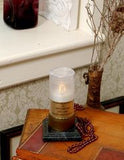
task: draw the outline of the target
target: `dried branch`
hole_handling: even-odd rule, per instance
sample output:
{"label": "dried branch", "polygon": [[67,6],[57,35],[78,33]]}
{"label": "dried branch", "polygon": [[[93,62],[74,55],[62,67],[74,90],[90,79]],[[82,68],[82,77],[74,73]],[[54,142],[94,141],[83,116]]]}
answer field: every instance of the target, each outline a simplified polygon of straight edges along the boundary
{"label": "dried branch", "polygon": [[120,35],[116,35],[118,36],[113,40],[113,43],[112,43],[110,48],[109,51],[104,59],[101,64],[99,70],[102,70],[103,69],[105,64],[106,64],[107,61],[113,53],[116,47],[122,36],[121,33]]}
{"label": "dried branch", "polygon": [[[89,20],[89,21],[87,21],[90,28],[94,34],[94,42],[91,60],[91,65],[93,66],[94,62],[95,64],[96,66],[96,60],[94,61],[95,51],[97,54],[98,65],[97,69],[100,70],[101,70],[105,67],[104,66],[113,53],[117,45],[121,38],[124,34],[124,0],[104,0],[104,6],[102,11],[100,10],[98,4],[97,6],[96,0],[88,0],[88,2],[86,8],[88,14]],[[99,43],[99,41],[103,42],[105,38],[106,42],[106,53],[108,53],[104,56],[102,56],[103,58],[101,62],[100,63],[101,50],[101,46]],[[96,24],[94,19],[95,11],[99,11],[97,12],[101,15],[100,20],[98,26]],[[103,31],[105,36],[104,38],[103,36]],[[90,23],[88,22],[90,21]]]}

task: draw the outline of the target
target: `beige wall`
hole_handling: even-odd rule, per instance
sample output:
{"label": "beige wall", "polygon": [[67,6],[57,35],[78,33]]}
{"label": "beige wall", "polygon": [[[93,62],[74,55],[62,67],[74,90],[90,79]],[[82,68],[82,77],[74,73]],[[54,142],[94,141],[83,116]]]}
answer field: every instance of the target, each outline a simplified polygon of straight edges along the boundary
{"label": "beige wall", "polygon": [[[26,113],[28,108],[48,108],[49,106],[48,91],[48,77],[45,78],[13,87],[5,89],[0,91],[0,130],[1,130],[15,126],[23,123],[25,118]],[[107,99],[119,96],[124,95],[124,88],[123,90],[124,82],[124,48],[123,43],[124,45],[124,39],[122,39],[115,52],[108,63],[106,64],[103,76],[101,92],[101,100],[107,100]],[[76,86],[75,95],[75,101],[76,103],[85,104],[87,92],[87,86],[86,86],[82,77],[83,73],[87,71],[87,67],[82,67],[84,68],[79,68],[74,71],[76,71],[75,82]]]}

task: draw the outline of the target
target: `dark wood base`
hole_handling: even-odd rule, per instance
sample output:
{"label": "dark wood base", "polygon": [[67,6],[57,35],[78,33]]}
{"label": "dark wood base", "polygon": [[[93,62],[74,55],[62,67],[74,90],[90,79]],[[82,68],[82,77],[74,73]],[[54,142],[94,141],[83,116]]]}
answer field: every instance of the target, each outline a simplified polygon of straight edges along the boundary
{"label": "dark wood base", "polygon": [[124,96],[120,96],[122,97],[118,97],[111,99],[101,102],[101,105],[105,107],[103,108],[106,109],[112,108],[118,106],[119,106],[119,112],[120,114],[124,114]]}

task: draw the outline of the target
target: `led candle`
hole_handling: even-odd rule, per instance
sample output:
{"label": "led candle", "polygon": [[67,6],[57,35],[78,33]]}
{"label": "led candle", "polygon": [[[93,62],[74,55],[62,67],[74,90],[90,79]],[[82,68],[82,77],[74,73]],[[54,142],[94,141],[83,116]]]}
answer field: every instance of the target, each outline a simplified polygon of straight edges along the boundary
{"label": "led candle", "polygon": [[51,103],[49,118],[49,125],[53,128],[57,130],[66,130],[72,126],[74,122],[74,103],[73,98],[74,100],[74,77],[75,73],[71,68],[63,67],[62,68],[58,68],[50,72],[49,81],[49,92]]}

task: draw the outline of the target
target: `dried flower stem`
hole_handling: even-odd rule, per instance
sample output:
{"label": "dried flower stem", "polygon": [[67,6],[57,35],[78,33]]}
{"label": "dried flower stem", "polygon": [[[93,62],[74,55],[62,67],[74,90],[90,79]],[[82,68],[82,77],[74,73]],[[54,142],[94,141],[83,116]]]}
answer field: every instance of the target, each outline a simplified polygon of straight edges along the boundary
{"label": "dried flower stem", "polygon": [[[124,34],[124,0],[104,0],[104,6],[102,11],[100,10],[98,4],[97,6],[96,0],[88,0],[88,2],[86,8],[88,14],[89,20],[89,21],[87,21],[90,28],[94,34],[94,42],[91,60],[91,67],[94,63],[96,66],[96,62],[98,62],[98,65],[97,70],[103,70],[104,66],[113,53],[117,45],[121,38]],[[103,57],[101,62],[100,63],[101,49],[101,45],[98,43],[101,42],[99,41],[104,42],[105,39],[107,43],[105,43],[106,45],[106,55],[102,56]],[[95,10],[97,10],[101,17],[100,16],[100,20],[98,26],[96,24],[94,18]],[[95,50],[97,54],[97,57],[94,62]],[[103,37],[103,33],[104,31],[104,35]],[[90,23],[88,22],[90,21]]]}
{"label": "dried flower stem", "polygon": [[116,37],[111,45],[111,47],[108,53],[104,59],[100,66],[99,71],[103,69],[105,64],[106,64],[106,63],[108,59],[113,53],[116,47],[122,36],[123,35],[117,35],[117,39]]}

